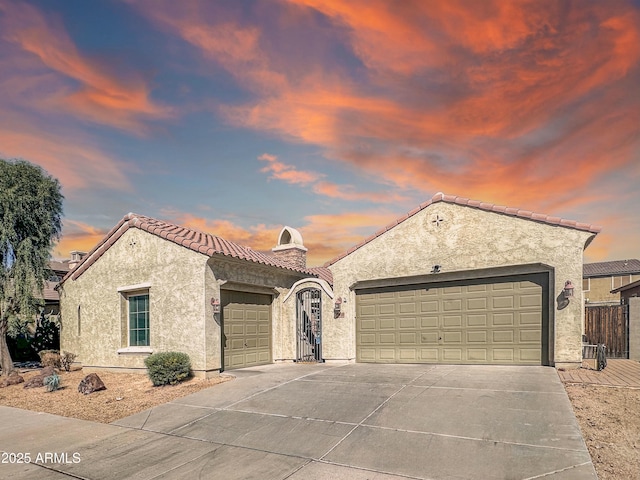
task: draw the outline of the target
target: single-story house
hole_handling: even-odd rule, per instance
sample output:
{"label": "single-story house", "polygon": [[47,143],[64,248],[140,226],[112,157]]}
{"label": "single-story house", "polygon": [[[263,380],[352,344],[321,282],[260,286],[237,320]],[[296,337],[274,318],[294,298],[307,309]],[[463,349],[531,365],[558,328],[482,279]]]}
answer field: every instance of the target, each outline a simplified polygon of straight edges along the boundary
{"label": "single-story house", "polygon": [[620,288],[637,281],[640,280],[640,260],[636,259],[628,259],[624,260],[618,260],[583,264],[583,290],[585,293],[585,302],[589,304],[619,304],[621,299]]}
{"label": "single-story house", "polygon": [[345,361],[391,363],[506,364],[575,367],[581,365],[584,304],[580,283],[584,250],[601,229],[592,225],[440,193],[322,267],[306,267],[306,249],[299,231],[284,226],[271,253],[262,253],[212,235],[133,213],[127,214],[60,284],[62,316],[61,349],[75,353],[85,367],[144,371],[143,359],[152,352],[172,350],[188,353],[195,373],[206,376],[227,369],[285,361]]}

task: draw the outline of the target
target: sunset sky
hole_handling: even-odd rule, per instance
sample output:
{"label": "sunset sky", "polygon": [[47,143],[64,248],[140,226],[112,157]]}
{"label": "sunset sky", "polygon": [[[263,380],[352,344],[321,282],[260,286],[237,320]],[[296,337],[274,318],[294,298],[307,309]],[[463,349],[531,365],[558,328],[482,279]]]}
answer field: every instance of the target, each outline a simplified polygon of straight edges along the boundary
{"label": "sunset sky", "polygon": [[74,249],[88,251],[129,211],[203,230],[261,251],[271,249],[283,224],[301,230],[312,266],[323,263],[440,192],[600,225],[603,230],[585,252],[586,262],[640,257],[640,1],[478,1],[304,0],[172,1],[0,0],[0,158],[30,160],[61,181],[65,198],[64,235],[53,256],[64,259]]}

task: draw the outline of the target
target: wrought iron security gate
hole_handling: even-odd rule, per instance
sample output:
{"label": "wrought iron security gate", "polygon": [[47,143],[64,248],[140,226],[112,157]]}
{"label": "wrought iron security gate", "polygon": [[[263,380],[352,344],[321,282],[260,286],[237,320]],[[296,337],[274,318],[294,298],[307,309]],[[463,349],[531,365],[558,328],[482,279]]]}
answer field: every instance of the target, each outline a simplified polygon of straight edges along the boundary
{"label": "wrought iron security gate", "polygon": [[297,361],[312,362],[322,362],[322,342],[321,293],[319,289],[312,288],[297,292]]}

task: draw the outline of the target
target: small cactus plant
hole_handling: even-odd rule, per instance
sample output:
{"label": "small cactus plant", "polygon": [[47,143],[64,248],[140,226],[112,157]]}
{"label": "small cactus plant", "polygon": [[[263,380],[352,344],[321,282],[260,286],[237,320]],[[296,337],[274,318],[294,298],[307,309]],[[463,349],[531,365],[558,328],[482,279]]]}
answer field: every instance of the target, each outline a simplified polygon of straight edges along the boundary
{"label": "small cactus plant", "polygon": [[56,390],[59,389],[60,385],[60,378],[58,375],[54,373],[53,375],[45,377],[43,381],[44,386],[46,386],[48,392],[51,392]]}

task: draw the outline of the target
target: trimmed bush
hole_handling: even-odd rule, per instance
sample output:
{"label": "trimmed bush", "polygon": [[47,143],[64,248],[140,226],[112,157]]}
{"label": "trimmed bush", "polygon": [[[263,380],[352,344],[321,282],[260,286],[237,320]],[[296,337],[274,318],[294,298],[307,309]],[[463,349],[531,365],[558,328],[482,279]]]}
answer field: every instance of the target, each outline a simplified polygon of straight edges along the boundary
{"label": "trimmed bush", "polygon": [[61,368],[60,354],[58,350],[43,350],[38,353],[41,363],[42,367],[52,366],[55,368]]}
{"label": "trimmed bush", "polygon": [[146,358],[144,362],[148,370],[148,375],[154,386],[158,386],[170,384],[174,385],[184,380],[190,376],[191,365],[189,355],[179,352],[160,352],[153,354]]}

